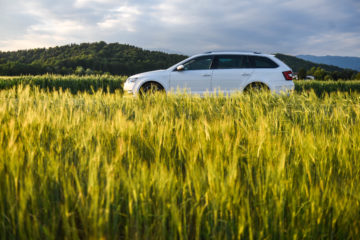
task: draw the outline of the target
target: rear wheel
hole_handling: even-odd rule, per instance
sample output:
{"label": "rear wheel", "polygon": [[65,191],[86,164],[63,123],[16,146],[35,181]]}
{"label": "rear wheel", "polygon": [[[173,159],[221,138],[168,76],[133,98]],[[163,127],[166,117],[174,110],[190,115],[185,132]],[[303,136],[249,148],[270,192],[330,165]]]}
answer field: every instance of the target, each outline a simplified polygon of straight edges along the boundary
{"label": "rear wheel", "polygon": [[142,86],[141,87],[139,93],[140,91],[140,95],[146,95],[153,94],[157,92],[162,92],[164,89],[158,84],[154,82],[150,82],[146,83]]}
{"label": "rear wheel", "polygon": [[262,83],[258,82],[254,82],[254,83],[249,84],[244,90],[245,93],[254,92],[266,92],[270,90],[269,87]]}

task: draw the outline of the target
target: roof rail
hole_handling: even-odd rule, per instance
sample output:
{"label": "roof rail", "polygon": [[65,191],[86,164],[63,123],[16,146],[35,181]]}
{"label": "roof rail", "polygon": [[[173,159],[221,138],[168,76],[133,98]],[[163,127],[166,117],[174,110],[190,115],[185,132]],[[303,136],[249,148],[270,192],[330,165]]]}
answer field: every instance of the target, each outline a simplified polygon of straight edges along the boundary
{"label": "roof rail", "polygon": [[208,51],[203,53],[208,54],[212,53],[225,52],[241,52],[248,53],[261,54],[261,52],[256,51],[252,51],[236,50],[216,50],[214,51]]}

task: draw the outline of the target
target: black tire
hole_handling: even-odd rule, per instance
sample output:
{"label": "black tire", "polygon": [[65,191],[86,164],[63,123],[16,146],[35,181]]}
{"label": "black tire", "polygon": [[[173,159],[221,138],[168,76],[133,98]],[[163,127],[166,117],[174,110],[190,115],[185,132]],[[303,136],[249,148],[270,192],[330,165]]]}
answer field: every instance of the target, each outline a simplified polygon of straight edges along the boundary
{"label": "black tire", "polygon": [[148,82],[141,86],[141,87],[139,92],[141,96],[146,95],[153,94],[157,92],[162,92],[164,89],[158,84],[154,82]]}
{"label": "black tire", "polygon": [[262,83],[258,82],[254,82],[254,83],[249,84],[244,90],[245,93],[256,92],[266,92],[270,90],[269,87]]}

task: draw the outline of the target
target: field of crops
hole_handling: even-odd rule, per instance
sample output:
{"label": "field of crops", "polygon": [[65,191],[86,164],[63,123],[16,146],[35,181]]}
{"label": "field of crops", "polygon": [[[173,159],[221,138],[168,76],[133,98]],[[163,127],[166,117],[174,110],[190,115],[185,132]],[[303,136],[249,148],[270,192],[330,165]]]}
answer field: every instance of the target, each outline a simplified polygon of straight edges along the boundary
{"label": "field of crops", "polygon": [[[20,85],[25,86],[35,87],[46,90],[60,90],[58,89],[68,90],[72,93],[75,94],[79,92],[86,92],[91,93],[95,91],[101,90],[104,92],[108,92],[112,93],[116,91],[122,92],[122,86],[127,77],[125,76],[99,75],[82,76],[72,75],[63,76],[59,75],[40,75],[36,76],[18,76],[14,77],[0,76],[0,90],[5,89],[9,89]],[[339,91],[344,92],[360,92],[360,79],[358,80],[320,81],[313,80],[309,81],[294,81],[295,85],[295,91],[299,93],[300,92],[309,91],[313,90],[319,97],[325,94]]]}
{"label": "field of crops", "polygon": [[278,96],[265,93],[249,95],[238,94],[232,97],[192,97],[185,95],[170,96],[160,95],[143,98],[122,97],[121,92],[109,93],[102,92],[73,94],[68,91],[46,91],[23,85],[0,91],[0,239],[100,239],[300,239],[360,239],[360,94],[336,93],[319,97],[313,92],[296,93],[289,96]]}
{"label": "field of crops", "polygon": [[33,88],[37,88],[47,90],[68,90],[74,94],[78,92],[92,92],[100,90],[104,92],[109,92],[113,93],[117,90],[122,92],[122,85],[126,78],[125,76],[99,75],[82,76],[72,75],[63,76],[61,75],[38,75],[34,76],[18,76],[12,77],[4,76],[0,77],[0,90],[5,89],[9,89],[20,85],[25,86],[29,86]]}

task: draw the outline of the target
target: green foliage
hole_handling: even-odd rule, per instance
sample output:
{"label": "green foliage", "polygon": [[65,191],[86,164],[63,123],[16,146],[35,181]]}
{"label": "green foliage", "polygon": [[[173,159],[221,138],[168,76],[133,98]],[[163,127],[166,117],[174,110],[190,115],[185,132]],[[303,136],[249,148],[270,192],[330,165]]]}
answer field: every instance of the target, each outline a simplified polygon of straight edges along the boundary
{"label": "green foliage", "polygon": [[77,66],[75,72],[76,75],[81,75],[79,76],[84,75],[85,71],[83,67],[81,66]]}
{"label": "green foliage", "polygon": [[313,74],[316,80],[324,80],[324,79],[326,75],[326,71],[323,69],[319,67],[318,67],[314,72]]}
{"label": "green foliage", "polygon": [[320,99],[314,93],[283,96],[267,94],[241,94],[231,97],[200,97],[158,95],[145,98],[125,98],[121,95],[98,92],[92,95],[86,93],[74,95],[64,91],[48,92],[20,87],[0,91],[0,217],[0,239],[240,239],[360,239],[360,145],[360,96],[337,93]]}
{"label": "green foliage", "polygon": [[333,80],[331,75],[329,74],[327,74],[324,76],[324,80],[329,81],[329,80]]}
{"label": "green foliage", "polygon": [[[96,74],[107,72],[118,75],[130,75],[141,72],[159,69],[167,68],[185,58],[185,56],[174,54],[168,54],[156,51],[150,51],[139,48],[133,46],[115,43],[107,44],[104,42],[99,42],[95,43],[90,43],[74,44],[58,47],[38,49],[24,50],[13,52],[0,52],[0,75],[7,75],[11,76],[28,74],[35,75],[48,73],[61,74],[76,74],[80,75],[93,73]],[[80,71],[79,67],[83,67],[84,71]],[[89,69],[88,73],[84,72]]]}
{"label": "green foliage", "polygon": [[93,73],[93,71],[89,68],[88,67],[85,71],[85,74],[88,75],[92,75]]}
{"label": "green foliage", "polygon": [[312,67],[311,69],[307,71],[307,75],[312,75],[314,76],[316,80],[332,80],[347,79],[352,80],[356,79],[356,71],[345,69],[343,71],[339,72],[337,71],[333,72],[327,71],[320,67]]}
{"label": "green foliage", "polygon": [[308,80],[304,81],[294,81],[295,85],[295,91],[300,93],[306,91],[304,92],[314,91],[318,96],[322,96],[322,95],[334,92],[346,92],[350,93],[355,92],[360,92],[360,81],[350,80],[327,81]]}
{"label": "green foliage", "polygon": [[318,64],[311,62],[292,56],[277,53],[276,57],[283,61],[289,66],[291,67],[294,72],[298,72],[302,71],[300,79],[306,79],[303,76],[303,70],[307,71],[307,75],[311,75],[315,76],[319,80],[324,80],[326,75],[330,75],[332,80],[345,79],[355,79],[355,74],[356,76],[357,71],[349,69],[344,69],[334,66],[323,64]]}
{"label": "green foliage", "polygon": [[360,80],[360,72],[356,74],[355,79]]}
{"label": "green foliage", "polygon": [[306,79],[307,75],[307,73],[305,69],[303,68],[301,68],[298,73],[298,78],[299,80]]}
{"label": "green foliage", "polygon": [[91,92],[96,91],[100,89],[105,92],[115,92],[116,89],[122,92],[122,86],[126,78],[122,76],[100,75],[83,76],[71,75],[66,76],[56,75],[43,75],[39,76],[28,76],[6,77],[0,77],[0,89],[8,89],[14,87],[25,86],[27,85],[33,88],[39,87],[40,89],[51,90],[49,91],[62,89],[63,90],[68,90],[72,93],[83,92]]}

